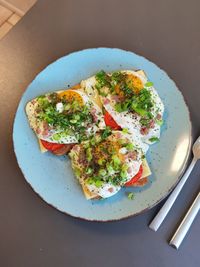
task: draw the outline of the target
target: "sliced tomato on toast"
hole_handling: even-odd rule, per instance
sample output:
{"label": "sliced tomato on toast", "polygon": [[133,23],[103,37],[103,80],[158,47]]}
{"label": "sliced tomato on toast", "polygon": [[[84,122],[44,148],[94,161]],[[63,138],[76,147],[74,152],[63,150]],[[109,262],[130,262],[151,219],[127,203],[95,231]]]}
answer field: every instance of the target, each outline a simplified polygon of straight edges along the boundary
{"label": "sliced tomato on toast", "polygon": [[129,181],[124,185],[127,186],[132,186],[137,182],[139,182],[137,181],[141,178],[143,171],[142,163],[140,167],[140,168],[137,174]]}
{"label": "sliced tomato on toast", "polygon": [[66,145],[62,144],[59,144],[53,143],[40,139],[41,142],[44,147],[48,150],[53,152],[54,151],[58,149],[60,149],[64,147]]}
{"label": "sliced tomato on toast", "polygon": [[106,126],[110,126],[112,128],[110,129],[116,130],[120,130],[122,129],[115,121],[110,114],[106,111],[104,115],[104,119]]}

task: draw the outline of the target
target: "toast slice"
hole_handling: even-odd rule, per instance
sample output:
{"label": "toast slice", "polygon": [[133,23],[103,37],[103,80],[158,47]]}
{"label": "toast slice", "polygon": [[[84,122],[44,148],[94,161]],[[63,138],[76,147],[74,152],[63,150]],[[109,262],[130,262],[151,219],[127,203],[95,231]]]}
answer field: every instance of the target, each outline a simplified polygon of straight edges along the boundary
{"label": "toast slice", "polygon": [[82,189],[86,199],[88,200],[95,199],[99,199],[102,198],[98,195],[94,193],[89,191],[87,187],[83,184],[82,185]]}
{"label": "toast slice", "polygon": [[41,153],[44,153],[48,151],[43,145],[40,139],[38,139],[39,146]]}

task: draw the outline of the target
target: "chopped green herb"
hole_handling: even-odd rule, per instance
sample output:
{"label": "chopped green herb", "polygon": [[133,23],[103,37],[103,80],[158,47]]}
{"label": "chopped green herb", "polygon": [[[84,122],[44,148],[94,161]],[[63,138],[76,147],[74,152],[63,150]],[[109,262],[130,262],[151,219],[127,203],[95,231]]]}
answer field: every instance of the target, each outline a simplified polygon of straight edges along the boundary
{"label": "chopped green herb", "polygon": [[74,117],[74,119],[78,121],[79,119],[80,121],[80,115],[79,114],[75,114]]}
{"label": "chopped green herb", "polygon": [[94,184],[94,179],[92,178],[88,178],[86,181],[87,185],[88,183],[89,185]]}
{"label": "chopped green herb", "polygon": [[104,131],[103,130],[102,134],[101,138],[102,136],[102,140],[106,139],[112,132],[110,127],[106,127]]}
{"label": "chopped green herb", "polygon": [[70,104],[69,103],[65,105],[64,106],[64,110],[66,111],[70,110]]}
{"label": "chopped green herb", "polygon": [[155,142],[159,141],[159,138],[155,137],[153,137],[148,140],[151,142]]}
{"label": "chopped green herb", "polygon": [[121,169],[123,170],[121,171],[127,171],[128,167],[128,165],[127,164],[123,164]]}
{"label": "chopped green herb", "polygon": [[61,137],[62,136],[58,133],[57,133],[52,136],[53,140],[58,141]]}
{"label": "chopped green herb", "polygon": [[86,169],[86,174],[90,175],[91,174],[93,173],[93,169],[89,167]]}
{"label": "chopped green herb", "polygon": [[122,103],[117,103],[115,106],[115,110],[120,113],[124,111],[129,110],[124,108]]}
{"label": "chopped green herb", "polygon": [[146,126],[148,126],[150,122],[150,119],[147,119],[144,118],[140,119],[140,121],[141,125]]}
{"label": "chopped green herb", "polygon": [[145,85],[145,87],[149,87],[153,86],[153,83],[151,82],[147,82]]}
{"label": "chopped green herb", "polygon": [[92,137],[90,141],[90,143],[93,147],[96,143],[95,137]]}
{"label": "chopped green herb", "polygon": [[73,124],[76,124],[77,122],[77,120],[73,119],[69,121]]}
{"label": "chopped green herb", "polygon": [[97,81],[96,85],[95,86],[96,88],[99,92],[100,93],[102,94],[103,92],[102,93],[101,88],[107,86],[105,87],[109,87],[111,86],[110,83],[110,78],[108,74],[106,74],[106,72],[102,70],[103,71],[98,72],[95,76],[95,77]]}
{"label": "chopped green herb", "polygon": [[113,185],[119,186],[120,185],[124,184],[124,183],[126,180],[126,178],[123,179],[120,175],[118,176],[112,177],[112,181],[111,179]]}
{"label": "chopped green herb", "polygon": [[152,116],[151,112],[149,110],[153,107],[153,103],[151,98],[151,94],[148,90],[144,88],[137,94],[135,94],[130,97],[123,102],[121,103],[117,103],[115,106],[116,111],[121,112],[131,110],[129,111],[133,111],[137,113],[143,117],[146,117],[151,118]]}
{"label": "chopped green herb", "polygon": [[121,179],[122,178],[124,178],[122,179],[127,178],[127,172],[123,170],[120,172]]}
{"label": "chopped green herb", "polygon": [[90,147],[90,143],[89,142],[85,142],[84,145],[85,150],[86,149]]}
{"label": "chopped green herb", "polygon": [[99,158],[98,163],[100,166],[104,164],[105,162],[105,160],[104,159],[100,159]]}
{"label": "chopped green herb", "polygon": [[98,179],[95,183],[95,184],[98,188],[102,186],[103,185],[103,181],[99,180]]}
{"label": "chopped green herb", "polygon": [[137,105],[133,104],[132,103],[131,107],[135,112],[142,116],[142,117],[147,116],[148,113],[149,112],[144,109],[138,107]]}
{"label": "chopped green herb", "polygon": [[130,131],[126,128],[123,128],[122,131],[124,133],[128,133]]}
{"label": "chopped green herb", "polygon": [[113,155],[112,158],[114,165],[115,166],[119,166],[121,162],[118,156],[117,155]]}
{"label": "chopped green herb", "polygon": [[118,141],[120,145],[124,146],[127,145],[127,140],[125,139],[119,139]]}
{"label": "chopped green herb", "polygon": [[127,150],[129,150],[129,151],[134,149],[134,145],[132,143],[128,143],[126,146]]}
{"label": "chopped green herb", "polygon": [[122,113],[120,112],[128,111],[131,105],[131,101],[127,100],[129,101],[121,102],[123,103],[118,103],[115,105],[115,109],[116,111]]}
{"label": "chopped green herb", "polygon": [[115,172],[115,171],[112,166],[113,165],[107,164],[106,163],[106,167],[109,175],[113,175]]}
{"label": "chopped green herb", "polygon": [[95,143],[97,144],[101,142],[102,140],[100,135],[96,135],[95,138]]}
{"label": "chopped green herb", "polygon": [[101,176],[105,176],[107,173],[105,169],[100,169],[98,173],[100,177]]}
{"label": "chopped green herb", "polygon": [[161,120],[156,120],[156,123],[160,126],[162,126],[163,122],[162,118]]}
{"label": "chopped green herb", "polygon": [[131,96],[133,94],[133,90],[131,89],[126,85],[127,86],[125,86],[121,88],[125,95],[127,96]]}
{"label": "chopped green herb", "polygon": [[90,147],[86,149],[86,157],[89,162],[92,160],[92,147],[91,149]]}
{"label": "chopped green herb", "polygon": [[113,72],[111,76],[111,80],[116,82],[117,83],[122,82],[120,81],[124,80],[125,75],[123,73],[119,72]]}
{"label": "chopped green herb", "polygon": [[130,192],[129,191],[128,195],[127,195],[129,200],[133,200],[134,198],[134,193]]}

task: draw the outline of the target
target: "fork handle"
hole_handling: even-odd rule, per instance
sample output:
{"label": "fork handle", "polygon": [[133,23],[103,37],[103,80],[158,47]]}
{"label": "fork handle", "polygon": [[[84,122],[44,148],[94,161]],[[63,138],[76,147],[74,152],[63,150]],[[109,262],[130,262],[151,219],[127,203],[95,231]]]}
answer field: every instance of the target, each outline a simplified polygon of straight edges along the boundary
{"label": "fork handle", "polygon": [[194,157],[187,170],[176,187],[175,188],[165,203],[158,213],[152,221],[149,226],[152,230],[157,231],[163,221],[170,210],[180,192],[188,178],[195,165],[195,164],[197,161],[198,160]]}

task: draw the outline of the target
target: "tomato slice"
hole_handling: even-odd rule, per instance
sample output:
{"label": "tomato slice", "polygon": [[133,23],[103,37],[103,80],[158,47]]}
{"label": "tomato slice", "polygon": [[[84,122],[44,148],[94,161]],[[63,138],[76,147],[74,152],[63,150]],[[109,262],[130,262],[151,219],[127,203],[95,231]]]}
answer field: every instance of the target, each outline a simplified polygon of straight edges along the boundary
{"label": "tomato slice", "polygon": [[53,143],[43,140],[40,139],[40,140],[42,144],[46,149],[50,151],[54,151],[61,148],[65,146],[64,144],[59,144]]}
{"label": "tomato slice", "polygon": [[140,168],[137,174],[129,181],[124,185],[126,186],[131,186],[141,178],[143,171],[142,163],[140,167]]}
{"label": "tomato slice", "polygon": [[109,126],[114,130],[121,130],[121,128],[115,121],[110,114],[106,111],[106,113],[104,115],[104,120],[106,125]]}

